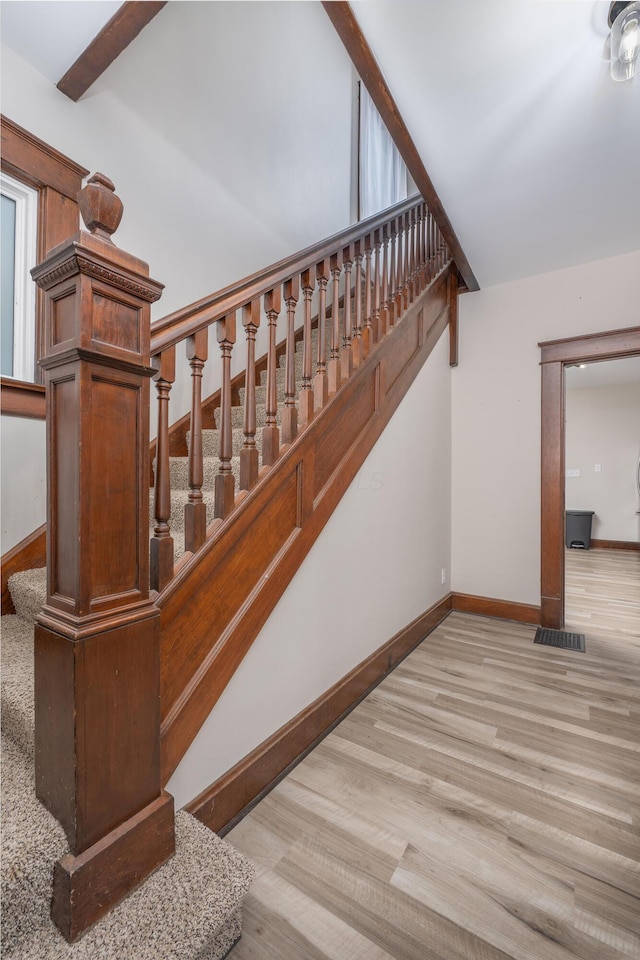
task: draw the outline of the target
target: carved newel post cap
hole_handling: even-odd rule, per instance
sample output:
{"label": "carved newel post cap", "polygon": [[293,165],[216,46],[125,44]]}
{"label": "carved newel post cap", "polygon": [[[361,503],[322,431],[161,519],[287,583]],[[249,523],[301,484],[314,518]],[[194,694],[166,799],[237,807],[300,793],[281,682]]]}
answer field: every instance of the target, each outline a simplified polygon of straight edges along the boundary
{"label": "carved newel post cap", "polygon": [[123,203],[115,193],[115,186],[111,180],[102,173],[96,172],[88,181],[84,188],[78,194],[78,202],[81,214],[87,229],[93,234],[111,243],[111,235],[117,230],[123,214]]}

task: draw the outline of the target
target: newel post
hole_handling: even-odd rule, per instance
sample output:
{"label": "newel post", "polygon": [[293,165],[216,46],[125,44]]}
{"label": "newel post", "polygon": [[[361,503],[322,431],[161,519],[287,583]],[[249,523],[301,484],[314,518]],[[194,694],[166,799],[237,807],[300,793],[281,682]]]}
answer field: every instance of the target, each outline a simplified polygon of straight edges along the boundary
{"label": "newel post", "polygon": [[97,173],[79,194],[79,206],[87,228],[54,249],[32,274],[46,297],[46,347],[41,363],[46,375],[48,475],[47,555],[49,559],[46,602],[37,620],[35,639],[35,758],[37,795],[64,827],[71,851],[55,865],[52,918],[67,939],[72,941],[174,852],[173,798],[162,791],[160,773],[159,660],[159,613],[149,596],[149,499],[148,495],[150,339],[150,303],[158,299],[163,287],[150,278],[147,264],[117,248],[110,239],[122,216],[122,205],[109,179]]}

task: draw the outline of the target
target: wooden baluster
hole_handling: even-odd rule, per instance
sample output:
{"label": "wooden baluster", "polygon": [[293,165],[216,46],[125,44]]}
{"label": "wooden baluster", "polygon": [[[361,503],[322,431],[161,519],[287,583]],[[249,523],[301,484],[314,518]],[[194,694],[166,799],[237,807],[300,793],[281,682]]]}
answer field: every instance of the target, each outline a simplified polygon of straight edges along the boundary
{"label": "wooden baluster", "polygon": [[397,242],[396,289],[395,287],[396,302],[396,312],[395,310],[396,321],[403,315],[403,266],[404,262],[403,249],[403,244],[405,243],[404,230],[404,217],[400,215],[397,219],[398,231]]}
{"label": "wooden baluster", "polygon": [[433,228],[433,261],[434,277],[439,273],[439,248],[438,246],[439,232],[435,218],[432,218]]}
{"label": "wooden baluster", "polygon": [[314,400],[312,380],[312,340],[311,317],[311,303],[315,282],[315,268],[309,268],[303,272],[301,277],[303,290],[304,306],[303,372],[301,387],[299,394],[299,417],[302,425],[306,425],[312,421],[314,414]]}
{"label": "wooden baluster", "polygon": [[388,257],[389,235],[389,225],[385,224],[382,229],[382,250],[383,254],[382,263],[382,274],[381,307],[379,321],[379,339],[383,339],[386,334],[389,324],[389,274]]}
{"label": "wooden baluster", "polygon": [[154,534],[150,542],[150,588],[160,591],[169,583],[173,576],[174,546],[170,531],[171,499],[169,453],[169,396],[175,377],[175,347],[171,347],[152,359],[152,366],[155,372],[153,376],[157,391],[157,426],[154,504],[154,513],[155,519]]}
{"label": "wooden baluster", "polygon": [[433,214],[430,214],[430,265],[431,279],[434,280],[437,274],[436,255],[436,226]]}
{"label": "wooden baluster", "polygon": [[389,290],[388,325],[393,326],[397,319],[396,279],[396,254],[397,232],[397,218],[393,218],[390,222],[389,227],[391,239],[391,251],[389,263],[389,279],[390,277]]}
{"label": "wooden baluster", "polygon": [[424,224],[426,212],[425,204],[422,202],[419,206],[418,231],[418,265],[419,285],[420,293],[426,288],[425,262],[425,241]]}
{"label": "wooden baluster", "polygon": [[411,300],[410,281],[410,259],[411,237],[411,222],[410,213],[408,210],[404,215],[404,249],[403,268],[402,291],[402,299],[403,309],[406,310],[410,304]]}
{"label": "wooden baluster", "polygon": [[354,255],[355,268],[354,291],[354,321],[352,337],[352,342],[353,364],[354,368],[361,364],[363,357],[362,323],[362,241],[356,241],[354,245],[355,257]]}
{"label": "wooden baluster", "polygon": [[422,203],[415,208],[415,249],[414,272],[414,285],[416,298],[422,290],[422,272],[421,243],[422,234],[421,231]]}
{"label": "wooden baluster", "polygon": [[430,282],[429,269],[429,257],[428,236],[429,214],[427,205],[425,203],[423,211],[423,267],[424,287],[428,286]]}
{"label": "wooden baluster", "polygon": [[430,264],[430,213],[427,207],[425,207],[423,230],[424,235],[423,239],[424,253],[424,264],[423,268],[424,272],[424,278],[425,286],[429,285],[431,281]]}
{"label": "wooden baluster", "polygon": [[298,425],[297,417],[298,413],[295,404],[296,383],[295,378],[295,313],[300,291],[300,279],[297,275],[284,283],[284,295],[287,311],[286,355],[285,364],[285,402],[282,414],[282,437],[283,443],[291,443],[297,435]]}
{"label": "wooden baluster", "polygon": [[257,481],[259,469],[259,457],[255,439],[256,429],[256,382],[255,359],[255,344],[256,334],[260,324],[261,310],[260,298],[247,303],[243,308],[242,321],[245,331],[247,354],[245,377],[244,441],[240,453],[240,490],[251,490]]}
{"label": "wooden baluster", "polygon": [[331,338],[331,349],[328,370],[328,387],[330,396],[336,393],[341,384],[340,337],[340,304],[339,289],[343,258],[343,253],[341,251],[331,256],[330,260],[332,283],[332,315]]}
{"label": "wooden baluster", "polygon": [[410,240],[409,247],[409,262],[408,283],[409,299],[412,303],[418,294],[416,279],[416,209],[412,208],[408,214],[410,224],[409,227],[409,236]]}
{"label": "wooden baluster", "polygon": [[363,359],[369,354],[372,343],[372,291],[371,284],[372,238],[371,234],[366,234],[364,241],[365,283],[364,310],[364,315],[362,329],[362,355]]}
{"label": "wooden baluster", "polygon": [[215,479],[215,488],[214,517],[223,519],[228,516],[234,506],[235,494],[235,485],[231,462],[232,454],[231,375],[231,356],[236,337],[236,311],[216,321],[217,340],[220,346],[222,358],[222,378],[219,435],[220,467]]}
{"label": "wooden baluster", "polygon": [[353,356],[352,341],[351,276],[355,245],[351,244],[345,247],[343,253],[345,273],[344,290],[344,329],[343,344],[341,352],[341,376],[343,381],[347,380],[353,372]]}
{"label": "wooden baluster", "polygon": [[184,509],[185,519],[185,550],[195,552],[204,543],[206,536],[206,506],[202,496],[203,474],[202,424],[202,372],[208,356],[208,332],[206,328],[187,338],[186,345],[186,355],[191,367],[192,387],[192,399],[190,419],[189,464],[189,500]]}
{"label": "wooden baluster", "polygon": [[317,264],[316,272],[319,289],[318,328],[317,371],[314,383],[314,404],[316,413],[322,409],[328,400],[328,385],[326,351],[326,294],[328,282],[330,275],[329,259],[325,258]]}
{"label": "wooden baluster", "polygon": [[279,429],[277,425],[277,381],[276,372],[278,365],[278,360],[276,352],[276,326],[282,303],[282,288],[278,286],[265,294],[264,302],[268,325],[267,381],[266,400],[266,424],[263,430],[262,449],[262,465],[271,465],[276,462],[279,456]]}
{"label": "wooden baluster", "polygon": [[377,229],[374,233],[374,251],[375,255],[374,264],[373,316],[372,317],[372,337],[374,343],[379,341],[380,337],[381,290],[380,267],[381,230]]}

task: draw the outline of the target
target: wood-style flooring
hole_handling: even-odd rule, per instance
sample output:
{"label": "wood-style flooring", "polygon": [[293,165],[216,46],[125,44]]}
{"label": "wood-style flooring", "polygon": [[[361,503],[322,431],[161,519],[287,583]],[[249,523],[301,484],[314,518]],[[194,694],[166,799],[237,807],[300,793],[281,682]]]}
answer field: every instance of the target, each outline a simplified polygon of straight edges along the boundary
{"label": "wood-style flooring", "polygon": [[640,555],[618,551],[592,551],[568,557],[567,628],[587,633],[586,654],[533,644],[534,627],[454,612],[303,761],[226,837],[255,863],[259,872],[245,903],[243,938],[231,954],[231,960],[617,960],[640,957]]}

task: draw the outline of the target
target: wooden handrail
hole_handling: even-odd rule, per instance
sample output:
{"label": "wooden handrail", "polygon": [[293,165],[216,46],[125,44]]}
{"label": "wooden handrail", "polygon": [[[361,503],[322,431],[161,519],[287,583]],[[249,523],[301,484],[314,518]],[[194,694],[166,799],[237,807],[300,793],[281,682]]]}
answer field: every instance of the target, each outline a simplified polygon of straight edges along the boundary
{"label": "wooden handrail", "polygon": [[381,227],[393,218],[401,217],[420,201],[419,194],[405,200],[330,237],[218,291],[153,323],[151,327],[151,356],[155,355],[203,329],[219,319],[241,309],[252,300],[296,275],[311,267],[343,248]]}

